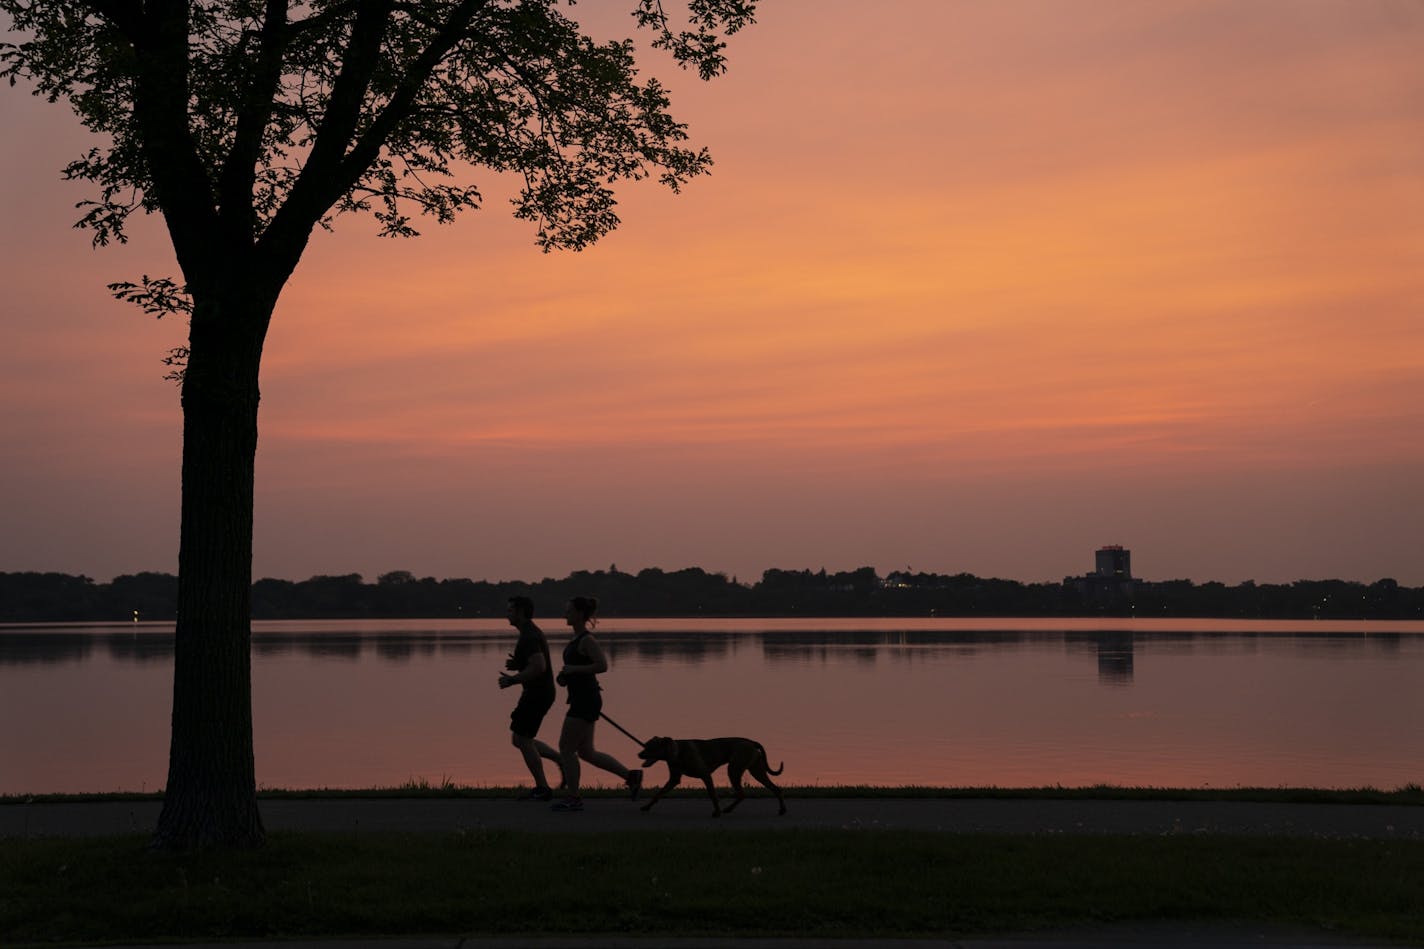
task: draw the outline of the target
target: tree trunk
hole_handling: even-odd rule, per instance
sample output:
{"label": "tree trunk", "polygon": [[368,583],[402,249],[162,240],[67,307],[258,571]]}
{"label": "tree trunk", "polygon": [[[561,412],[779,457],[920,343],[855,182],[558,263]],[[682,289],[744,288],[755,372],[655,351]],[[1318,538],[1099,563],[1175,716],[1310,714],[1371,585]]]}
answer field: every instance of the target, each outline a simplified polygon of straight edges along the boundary
{"label": "tree trunk", "polygon": [[196,295],[182,394],[183,420],[181,525],[170,762],[163,806],[154,837],[155,847],[182,850],[204,847],[256,847],[264,841],[264,828],[257,808],[251,695],[250,616],[255,458],[261,348],[272,307],[253,300],[250,291],[229,292],[209,301]]}

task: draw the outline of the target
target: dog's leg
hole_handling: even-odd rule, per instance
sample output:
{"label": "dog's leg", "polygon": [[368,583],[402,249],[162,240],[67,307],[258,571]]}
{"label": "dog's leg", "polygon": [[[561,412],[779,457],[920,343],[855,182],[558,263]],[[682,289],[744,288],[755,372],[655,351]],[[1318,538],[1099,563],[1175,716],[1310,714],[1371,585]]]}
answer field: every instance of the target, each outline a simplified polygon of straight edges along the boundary
{"label": "dog's leg", "polygon": [[781,790],[771,779],[768,775],[765,761],[761,760],[755,763],[749,770],[753,777],[760,783],[772,791],[777,797],[780,815],[786,815],[786,808]]}
{"label": "dog's leg", "polygon": [[728,777],[734,793],[734,800],[724,809],[728,814],[743,801],[745,797],[742,781],[743,769],[738,762],[730,762],[728,768]]}
{"label": "dog's leg", "polygon": [[642,812],[648,812],[658,800],[667,792],[679,784],[682,776],[680,772],[670,767],[668,772],[670,772],[668,781],[662,786],[656,790],[646,804],[641,807]]}
{"label": "dog's leg", "polygon": [[710,797],[712,799],[714,810],[712,815],[714,818],[720,816],[722,811],[710,772],[709,771],[703,779]]}

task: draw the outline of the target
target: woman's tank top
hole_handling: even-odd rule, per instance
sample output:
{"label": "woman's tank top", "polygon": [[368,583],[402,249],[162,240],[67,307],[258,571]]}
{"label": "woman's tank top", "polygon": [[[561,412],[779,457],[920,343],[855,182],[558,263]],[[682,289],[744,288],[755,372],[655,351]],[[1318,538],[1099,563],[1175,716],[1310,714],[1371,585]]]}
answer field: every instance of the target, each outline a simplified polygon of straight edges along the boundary
{"label": "woman's tank top", "polygon": [[[582,696],[595,696],[602,690],[594,673],[566,675],[565,680],[570,702]],[[562,659],[564,665],[585,664],[589,661],[581,652],[581,641],[589,634],[585,633],[575,637],[564,647]]]}

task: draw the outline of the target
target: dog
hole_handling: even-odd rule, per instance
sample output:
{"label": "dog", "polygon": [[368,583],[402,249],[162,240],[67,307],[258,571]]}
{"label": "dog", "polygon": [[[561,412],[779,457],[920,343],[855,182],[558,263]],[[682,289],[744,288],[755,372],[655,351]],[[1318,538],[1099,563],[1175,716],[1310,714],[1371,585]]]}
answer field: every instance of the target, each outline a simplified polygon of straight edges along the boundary
{"label": "dog", "polygon": [[644,745],[640,755],[645,768],[659,761],[666,762],[670,771],[668,780],[641,809],[646,812],[667,792],[679,784],[684,774],[702,779],[713,802],[713,818],[723,814],[712,779],[713,771],[726,764],[736,799],[724,809],[729,814],[745,797],[741,781],[743,773],[747,772],[776,795],[781,816],[787,812],[781,790],[772,782],[769,775],[780,775],[784,769],[784,762],[775,770],[770,769],[765,749],[760,743],[744,738],[735,737],[695,740],[678,740],[668,737],[653,737]]}

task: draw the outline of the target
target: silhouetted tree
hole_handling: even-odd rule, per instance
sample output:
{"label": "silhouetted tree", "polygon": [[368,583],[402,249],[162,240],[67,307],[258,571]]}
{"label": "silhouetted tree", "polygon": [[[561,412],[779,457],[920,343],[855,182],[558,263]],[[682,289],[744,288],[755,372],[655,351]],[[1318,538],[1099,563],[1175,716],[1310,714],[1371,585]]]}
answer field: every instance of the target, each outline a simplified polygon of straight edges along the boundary
{"label": "silhouetted tree", "polygon": [[[255,845],[264,838],[256,803],[251,725],[250,620],[253,489],[261,354],[274,308],[314,229],[347,212],[372,212],[387,236],[414,236],[412,213],[445,222],[481,201],[476,186],[452,180],[462,164],[522,175],[515,215],[535,223],[542,248],[584,248],[618,225],[612,183],[654,175],[674,190],[710,165],[706,151],[685,148],[685,127],[669,117],[667,96],[656,80],[638,82],[632,40],[596,42],[562,12],[557,0],[0,0],[21,40],[0,46],[0,75],[27,81],[52,101],[63,98],[102,142],[64,170],[99,187],[81,219],[99,245],[122,239],[133,211],[161,213],[183,276],[112,285],[116,294],[155,314],[186,312],[191,326],[180,380],[184,424],[178,606],[170,767],[155,840],[160,846]],[[755,0],[688,0],[689,30],[672,25],[660,0],[630,0],[635,21],[681,64],[709,78],[724,70],[724,36],[753,21]]]}
{"label": "silhouetted tree", "polygon": [[97,602],[102,598],[101,590],[90,577],[56,573],[24,572],[20,573],[0,573],[0,622],[19,622],[79,620],[92,619]]}
{"label": "silhouetted tree", "polygon": [[177,597],[177,579],[170,574],[151,572],[144,572],[136,575],[123,575],[114,578],[108,586],[106,600],[110,605],[114,619],[127,618],[149,620],[174,620]]}
{"label": "silhouetted tree", "polygon": [[[557,619],[567,598],[585,593],[599,596],[604,617],[633,616],[1090,616],[1105,615],[1103,604],[1086,602],[1071,577],[1061,584],[978,578],[971,574],[892,573],[882,581],[866,568],[830,576],[804,571],[767,570],[768,582],[745,586],[724,575],[693,567],[670,571],[649,567],[636,574],[579,571],[561,579],[497,582],[431,578],[365,583],[360,575],[318,576],[299,582],[263,578],[252,585],[252,614],[262,619],[447,618],[503,618],[510,595],[533,595],[539,617]],[[1336,591],[1333,618],[1399,620],[1424,618],[1424,587],[1410,588],[1386,578],[1371,585],[1342,581],[1315,581],[1286,584],[1195,584],[1190,580],[1136,581],[1132,598],[1117,613],[1142,617],[1236,617],[1270,619],[1305,619],[1320,615],[1320,584]],[[129,619],[135,607],[149,620],[174,617],[177,577],[154,573],[116,577],[109,585],[65,574],[0,573],[0,623]],[[869,581],[850,589],[842,582],[856,576]]]}

